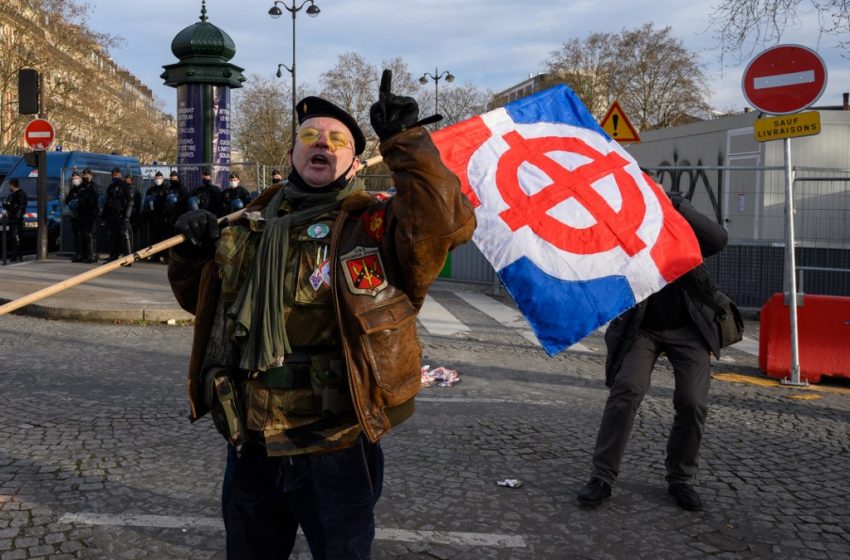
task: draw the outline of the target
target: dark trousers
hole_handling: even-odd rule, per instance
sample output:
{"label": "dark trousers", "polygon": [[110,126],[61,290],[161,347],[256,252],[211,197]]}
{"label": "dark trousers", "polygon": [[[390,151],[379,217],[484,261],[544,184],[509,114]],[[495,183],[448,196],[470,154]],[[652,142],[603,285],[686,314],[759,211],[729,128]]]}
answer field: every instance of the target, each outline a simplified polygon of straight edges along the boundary
{"label": "dark trousers", "polygon": [[383,479],[383,455],[379,444],[371,444],[362,434],[352,447],[336,452],[288,457],[266,457],[264,448],[255,444],[247,444],[239,457],[230,445],[222,492],[222,506],[226,534],[228,560],[275,560],[288,558],[295,542],[297,527],[301,526],[314,560],[369,559],[375,532],[374,507],[381,494]]}
{"label": "dark trousers", "polygon": [[649,388],[652,370],[660,354],[666,354],[674,369],[675,387],[673,399],[675,413],[672,428],[668,438],[665,464],[668,483],[689,482],[695,474],[698,466],[698,455],[707,413],[707,399],[710,382],[710,352],[696,329],[690,325],[678,329],[658,331],[641,331],[625,356],[605,406],[593,456],[592,476],[613,484],[619,473],[620,465],[633,425],[637,410]]}
{"label": "dark trousers", "polygon": [[85,222],[78,220],[71,220],[74,245],[74,258],[77,260],[92,260],[96,259],[95,239],[93,229],[94,225],[93,221]]}
{"label": "dark trousers", "polygon": [[12,261],[22,261],[22,251],[20,235],[20,231],[22,227],[22,222],[15,221],[13,222],[7,222],[9,227],[7,241],[8,239],[8,253]]}
{"label": "dark trousers", "polygon": [[127,255],[132,253],[132,227],[130,221],[117,218],[111,218],[106,220],[107,236],[109,243],[109,260],[119,259],[119,255]]}

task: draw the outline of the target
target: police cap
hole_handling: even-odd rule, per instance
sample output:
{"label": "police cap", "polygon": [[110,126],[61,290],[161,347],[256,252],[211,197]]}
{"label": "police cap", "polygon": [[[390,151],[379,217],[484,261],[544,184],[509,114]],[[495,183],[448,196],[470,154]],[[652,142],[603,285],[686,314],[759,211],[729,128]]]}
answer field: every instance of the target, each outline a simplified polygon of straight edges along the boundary
{"label": "police cap", "polygon": [[77,171],[73,171],[71,174],[71,177],[80,177],[80,175]]}
{"label": "police cap", "polygon": [[163,177],[163,173],[162,175],[161,171],[157,171],[154,176],[157,177]]}
{"label": "police cap", "polygon": [[328,117],[333,118],[343,123],[350,131],[354,139],[355,155],[361,154],[365,148],[366,144],[365,136],[354,118],[348,113],[331,102],[321,98],[313,96],[309,96],[299,101],[296,108],[299,124],[310,118],[317,117]]}

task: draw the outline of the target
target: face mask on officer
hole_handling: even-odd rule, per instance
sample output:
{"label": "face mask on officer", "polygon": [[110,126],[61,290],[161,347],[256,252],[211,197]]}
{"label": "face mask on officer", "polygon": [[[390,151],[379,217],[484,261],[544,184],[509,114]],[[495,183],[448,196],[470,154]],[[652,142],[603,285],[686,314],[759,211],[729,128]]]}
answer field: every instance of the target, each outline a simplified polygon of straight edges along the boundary
{"label": "face mask on officer", "polygon": [[156,178],[155,180],[154,178],[154,184],[158,186],[160,186],[163,184],[164,180],[165,179],[160,178]]}
{"label": "face mask on officer", "polygon": [[206,177],[202,178],[202,183],[204,186],[208,186],[211,185],[211,178],[209,177]]}
{"label": "face mask on officer", "polygon": [[229,183],[231,188],[235,188],[239,186],[239,180],[230,180],[230,182]]}
{"label": "face mask on officer", "polygon": [[74,186],[79,186],[81,183],[82,182],[80,178],[76,177],[71,180],[71,184]]}

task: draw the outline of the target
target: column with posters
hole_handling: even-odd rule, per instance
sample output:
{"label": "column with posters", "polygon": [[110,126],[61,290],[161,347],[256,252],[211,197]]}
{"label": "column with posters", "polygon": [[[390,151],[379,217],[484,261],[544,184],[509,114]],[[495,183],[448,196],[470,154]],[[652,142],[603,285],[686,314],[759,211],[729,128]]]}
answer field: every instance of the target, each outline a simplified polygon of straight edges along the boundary
{"label": "column with posters", "polygon": [[198,165],[204,163],[203,130],[203,84],[193,83],[186,83],[177,87],[178,164],[184,175],[184,183],[189,184],[197,184],[200,178]]}
{"label": "column with posters", "polygon": [[212,147],[213,179],[214,183],[222,186],[227,184],[231,160],[230,107],[230,87],[215,85],[212,88]]}

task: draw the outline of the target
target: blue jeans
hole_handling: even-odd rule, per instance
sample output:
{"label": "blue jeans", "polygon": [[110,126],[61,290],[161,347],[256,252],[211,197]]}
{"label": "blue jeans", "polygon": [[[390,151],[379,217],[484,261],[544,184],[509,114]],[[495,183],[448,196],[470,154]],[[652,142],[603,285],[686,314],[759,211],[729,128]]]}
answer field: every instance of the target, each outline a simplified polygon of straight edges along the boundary
{"label": "blue jeans", "polygon": [[383,479],[383,455],[379,444],[371,444],[362,434],[351,447],[335,452],[287,457],[267,457],[263,446],[247,443],[239,457],[230,445],[222,492],[222,508],[227,537],[227,560],[258,560],[287,558],[293,549],[297,528],[301,526],[315,560],[348,559],[370,559],[375,532],[374,507],[381,494]]}

